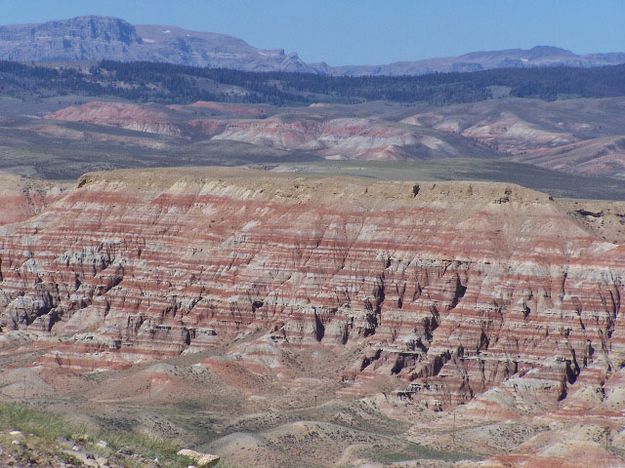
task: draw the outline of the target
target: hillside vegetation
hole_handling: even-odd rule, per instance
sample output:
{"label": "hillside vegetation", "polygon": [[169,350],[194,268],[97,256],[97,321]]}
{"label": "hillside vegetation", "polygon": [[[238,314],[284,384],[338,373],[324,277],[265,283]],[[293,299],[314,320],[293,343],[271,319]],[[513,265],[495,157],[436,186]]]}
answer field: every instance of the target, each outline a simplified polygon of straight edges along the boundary
{"label": "hillside vegetation", "polygon": [[419,76],[366,76],[354,77],[282,72],[255,72],[182,66],[162,63],[140,62],[126,63],[103,61],[88,67],[48,67],[0,61],[0,95],[26,99],[70,94],[117,97],[140,102],[187,103],[200,100],[288,105],[307,104],[314,102],[340,102],[349,103],[378,100],[401,102],[424,101],[440,105],[479,101],[502,95],[549,100],[572,97],[608,97],[625,95],[625,65],[584,69],[563,67],[518,69],[514,68],[461,73],[441,73]]}

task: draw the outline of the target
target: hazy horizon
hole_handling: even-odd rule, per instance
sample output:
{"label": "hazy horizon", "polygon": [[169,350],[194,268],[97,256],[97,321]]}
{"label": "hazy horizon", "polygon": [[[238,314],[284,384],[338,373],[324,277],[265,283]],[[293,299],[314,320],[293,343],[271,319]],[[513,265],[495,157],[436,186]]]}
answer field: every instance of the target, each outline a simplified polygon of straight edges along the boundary
{"label": "hazy horizon", "polygon": [[625,51],[625,4],[612,0],[606,0],[590,3],[579,1],[541,1],[533,0],[521,2],[488,0],[472,3],[451,0],[432,2],[395,1],[363,0],[356,7],[350,2],[316,2],[267,0],[263,2],[244,0],[187,0],[173,8],[170,0],[138,0],[130,4],[121,0],[65,1],[38,0],[22,4],[7,0],[0,0],[4,14],[2,24],[25,24],[90,15],[119,17],[133,24],[164,24],[192,30],[225,33],[242,39],[256,47],[268,49],[282,48],[289,52],[297,52],[305,62],[326,62],[331,65],[376,64],[460,55],[470,52],[509,49],[527,49],[541,45],[560,47],[579,54]]}

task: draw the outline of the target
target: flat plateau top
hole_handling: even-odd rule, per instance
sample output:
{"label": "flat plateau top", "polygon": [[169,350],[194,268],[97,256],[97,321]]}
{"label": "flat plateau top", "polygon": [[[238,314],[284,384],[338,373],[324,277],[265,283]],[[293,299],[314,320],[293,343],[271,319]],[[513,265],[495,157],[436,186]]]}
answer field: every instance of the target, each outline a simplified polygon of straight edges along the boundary
{"label": "flat plateau top", "polygon": [[367,200],[377,199],[390,201],[408,200],[424,202],[472,200],[532,203],[549,203],[550,195],[513,184],[497,182],[453,181],[419,181],[409,182],[371,180],[370,178],[326,176],[277,173],[261,170],[234,168],[203,168],[150,169],[144,170],[132,169],[90,173],[82,176],[76,187],[91,190],[102,190],[128,189],[143,192],[162,192],[174,194],[221,194],[235,197],[265,199],[277,197],[296,200],[358,200],[365,204]]}

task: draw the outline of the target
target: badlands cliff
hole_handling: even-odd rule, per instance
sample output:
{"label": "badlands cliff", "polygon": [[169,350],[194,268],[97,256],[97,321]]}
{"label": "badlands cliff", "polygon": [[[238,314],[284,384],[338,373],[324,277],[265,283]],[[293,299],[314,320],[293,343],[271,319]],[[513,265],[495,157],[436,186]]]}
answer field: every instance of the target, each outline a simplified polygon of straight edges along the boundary
{"label": "badlands cliff", "polygon": [[318,342],[333,348],[356,347],[361,350],[342,378],[355,382],[372,374],[394,375],[406,382],[400,395],[443,407],[467,401],[496,386],[512,387],[519,392],[538,392],[551,401],[564,400],[583,383],[601,390],[610,376],[625,363],[625,346],[620,309],[625,258],[623,246],[605,241],[544,194],[512,185],[485,183],[375,183],[361,180],[299,178],[244,171],[206,169],[194,170],[95,173],[84,176],[74,188],[25,221],[3,225],[0,238],[0,342],[6,348],[26,339],[45,351],[39,364],[87,370],[130,366],[134,362],[202,350],[252,332],[263,332],[278,346],[299,348]]}

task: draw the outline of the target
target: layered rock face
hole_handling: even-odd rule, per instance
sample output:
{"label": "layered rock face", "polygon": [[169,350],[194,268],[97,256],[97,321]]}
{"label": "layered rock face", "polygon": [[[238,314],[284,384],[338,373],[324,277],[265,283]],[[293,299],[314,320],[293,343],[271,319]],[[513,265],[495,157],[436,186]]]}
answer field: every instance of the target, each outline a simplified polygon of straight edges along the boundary
{"label": "layered rock face", "polygon": [[139,46],[144,42],[132,25],[120,19],[104,17],[79,17],[66,20],[52,21],[41,24],[0,26],[0,55],[6,60],[24,61],[57,60],[89,60],[122,55],[134,47]]}
{"label": "layered rock face", "polygon": [[571,384],[580,380],[602,387],[611,371],[625,363],[625,346],[620,311],[625,255],[624,247],[601,240],[556,205],[547,195],[512,185],[477,183],[375,183],[359,180],[281,177],[260,172],[211,170],[124,171],[86,175],[73,190],[30,219],[0,231],[0,326],[5,337],[28,331],[34,346],[49,350],[39,363],[86,370],[129,365],[136,361],[202,350],[250,333],[266,334],[277,347],[300,348],[316,343],[339,349],[353,347],[356,358],[342,378],[357,381],[373,374],[395,375],[406,380],[403,397],[422,399],[437,407],[462,402],[498,385],[542,394],[552,401],[566,398]]}
{"label": "layered rock face", "polygon": [[287,54],[282,49],[272,50],[257,49],[240,39],[225,34],[190,31],[170,26],[148,25],[134,26],[119,18],[92,16],[84,16],[36,24],[0,26],[0,57],[4,60],[28,62],[33,61],[86,61],[105,60],[162,62],[198,66],[222,67],[256,71],[275,71],[314,72],[315,68],[304,63],[295,53]]}

